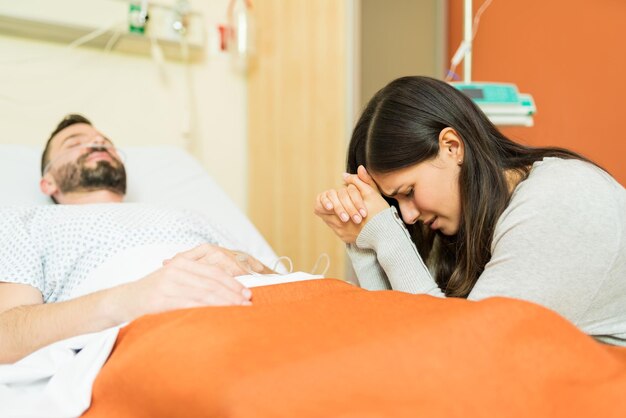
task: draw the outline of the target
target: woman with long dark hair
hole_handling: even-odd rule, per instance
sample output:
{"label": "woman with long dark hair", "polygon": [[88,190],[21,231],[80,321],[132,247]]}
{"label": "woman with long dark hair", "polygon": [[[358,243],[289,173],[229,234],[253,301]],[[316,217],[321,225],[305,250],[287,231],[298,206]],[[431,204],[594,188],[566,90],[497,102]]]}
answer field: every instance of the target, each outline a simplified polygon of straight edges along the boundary
{"label": "woman with long dark hair", "polygon": [[626,191],[604,170],[580,155],[565,149],[549,147],[535,148],[515,143],[504,136],[469,98],[447,83],[427,77],[414,76],[397,79],[378,92],[364,110],[354,130],[349,147],[345,187],[318,194],[315,211],[347,245],[349,255],[362,287],[370,289],[393,289],[413,293],[477,300],[493,296],[505,296],[532,301],[557,311],[589,334],[605,342],[626,345]]}

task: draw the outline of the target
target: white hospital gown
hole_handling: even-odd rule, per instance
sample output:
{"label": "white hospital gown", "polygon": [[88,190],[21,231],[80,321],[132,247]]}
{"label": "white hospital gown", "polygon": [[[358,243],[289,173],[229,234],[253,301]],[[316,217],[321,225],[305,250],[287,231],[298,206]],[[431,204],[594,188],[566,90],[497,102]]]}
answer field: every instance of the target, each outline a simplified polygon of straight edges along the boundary
{"label": "white hospital gown", "polygon": [[171,244],[191,248],[203,243],[210,243],[243,250],[227,232],[210,223],[207,219],[193,212],[133,203],[110,203],[83,205],[51,205],[31,207],[10,207],[0,208],[0,282],[27,284],[40,290],[46,303],[66,300],[74,289],[82,283],[89,273],[116,254],[126,249],[151,244]]}

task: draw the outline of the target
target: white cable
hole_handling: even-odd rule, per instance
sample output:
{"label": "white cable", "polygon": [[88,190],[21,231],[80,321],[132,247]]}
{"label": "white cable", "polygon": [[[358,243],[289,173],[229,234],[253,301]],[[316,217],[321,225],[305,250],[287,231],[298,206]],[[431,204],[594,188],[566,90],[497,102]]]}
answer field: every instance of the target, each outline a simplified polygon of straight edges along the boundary
{"label": "white cable", "polygon": [[119,26],[115,26],[110,29],[113,29],[113,34],[109,40],[105,45],[103,52],[106,54],[110,53],[113,48],[119,39],[122,33],[121,28],[121,23]]}
{"label": "white cable", "polygon": [[322,260],[326,260],[326,265],[322,272],[320,274],[321,276],[325,276],[328,271],[330,267],[330,257],[327,253],[323,253],[318,256],[318,257],[312,269],[311,270],[310,274],[315,275],[319,265]]}
{"label": "white cable", "polygon": [[477,12],[474,18],[472,28],[473,26],[472,35],[472,39],[474,39],[478,30],[479,23],[482,15],[486,9],[490,6],[493,0],[485,0]]}
{"label": "white cable", "polygon": [[[64,46],[64,48],[61,52],[48,55],[37,56],[24,58],[15,59],[0,61],[0,65],[10,65],[28,63],[32,61],[44,60],[61,56],[74,49],[121,25],[127,23],[124,21],[119,21],[109,25],[104,26],[84,35]],[[115,32],[119,32],[119,28]]]}
{"label": "white cable", "polygon": [[159,44],[156,38],[153,34],[149,34],[150,46],[150,50],[151,56],[156,65],[159,76],[164,85],[167,85],[169,80],[168,81],[167,73],[165,67],[165,58],[163,50]]}
{"label": "white cable", "polygon": [[182,111],[181,132],[186,142],[186,147],[190,152],[195,153],[200,151],[194,148],[199,145],[198,140],[194,142],[195,112],[195,93],[192,70],[190,63],[189,47],[187,39],[185,34],[181,34],[180,39],[181,55],[183,62],[183,66],[185,86],[185,98],[183,102]]}
{"label": "white cable", "polygon": [[164,53],[155,36],[151,35],[149,36],[151,49],[150,47],[151,55],[152,59],[154,60],[158,67],[162,67],[164,64]]}
{"label": "white cable", "polygon": [[[70,97],[66,95],[59,96],[54,100],[47,102],[35,101],[31,102],[4,95],[0,95],[0,100],[24,107],[31,108],[38,108],[67,102],[70,99],[74,99],[81,96],[85,96],[96,97],[94,91],[81,89],[74,89],[75,94]],[[104,56],[108,56],[121,34],[122,23],[118,23],[114,26],[105,28],[101,28],[82,37],[65,46],[64,53],[74,49],[93,38],[93,34],[96,32],[102,33],[112,28],[116,28],[103,49]],[[96,88],[96,91],[106,87],[104,80],[99,80],[101,81],[93,84]],[[110,71],[105,72],[105,79],[110,79],[113,73]]]}
{"label": "white cable", "polygon": [[[451,65],[445,78],[446,83],[452,80],[451,79],[457,66],[462,60],[466,52],[468,52],[471,47],[464,39],[460,44],[451,61]],[[472,29],[472,40],[474,39],[477,33],[480,21],[482,15],[491,4],[493,0],[485,0],[481,5],[475,16],[473,20]]]}
{"label": "white cable", "polygon": [[288,261],[289,265],[288,273],[292,273],[293,271],[293,263],[291,259],[287,256],[282,256],[277,258],[272,269],[272,270],[277,271],[277,269],[282,259]]}

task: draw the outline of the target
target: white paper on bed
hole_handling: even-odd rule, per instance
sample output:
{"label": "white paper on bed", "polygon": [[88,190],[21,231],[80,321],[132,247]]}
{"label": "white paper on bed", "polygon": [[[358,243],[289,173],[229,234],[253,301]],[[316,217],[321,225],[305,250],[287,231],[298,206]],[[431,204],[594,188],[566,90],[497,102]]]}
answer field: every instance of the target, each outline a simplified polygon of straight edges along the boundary
{"label": "white paper on bed", "polygon": [[[116,339],[119,327],[115,327],[101,332],[78,336],[49,345],[11,365],[0,365],[0,418],[55,418],[80,416],[90,405],[92,385],[100,369],[108,357]],[[164,259],[170,258],[179,252],[185,250],[181,245],[146,245],[123,250],[92,271],[84,281],[72,292],[71,299],[117,285],[134,281],[161,267]],[[238,278],[246,287],[251,287],[322,278],[302,272],[295,272],[287,275],[245,276]]]}
{"label": "white paper on bed", "polygon": [[[214,223],[232,234],[235,241],[242,243],[247,248],[241,248],[272,268],[277,257],[273,250],[251,222],[232,200],[217,184],[193,156],[181,148],[174,146],[153,146],[151,147],[132,147],[120,148],[124,154],[128,180],[126,202],[139,202],[192,210],[204,215]],[[42,194],[39,190],[41,147],[17,145],[0,144],[0,206],[23,205],[52,204],[49,198]]]}

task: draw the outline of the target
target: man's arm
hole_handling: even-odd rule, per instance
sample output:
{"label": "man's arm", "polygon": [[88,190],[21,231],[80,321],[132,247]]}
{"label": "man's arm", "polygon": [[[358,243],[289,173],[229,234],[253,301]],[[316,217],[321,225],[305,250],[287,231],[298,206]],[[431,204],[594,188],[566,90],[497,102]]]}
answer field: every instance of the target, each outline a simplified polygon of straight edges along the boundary
{"label": "man's arm", "polygon": [[28,285],[8,283],[0,283],[0,364],[15,362],[42,347],[60,340],[82,334],[99,331],[134,319],[142,315],[177,309],[213,305],[250,305],[251,292],[219,268],[190,260],[179,258],[138,281],[96,292],[68,301],[44,304],[40,291]]}
{"label": "man's arm", "polygon": [[102,330],[119,324],[108,310],[106,300],[110,296],[112,289],[102,291],[87,295],[77,299],[58,303],[44,304],[39,290],[28,285],[8,283],[1,283],[0,288],[0,309],[4,309],[0,315],[0,364],[12,363],[48,344],[77,335]]}

